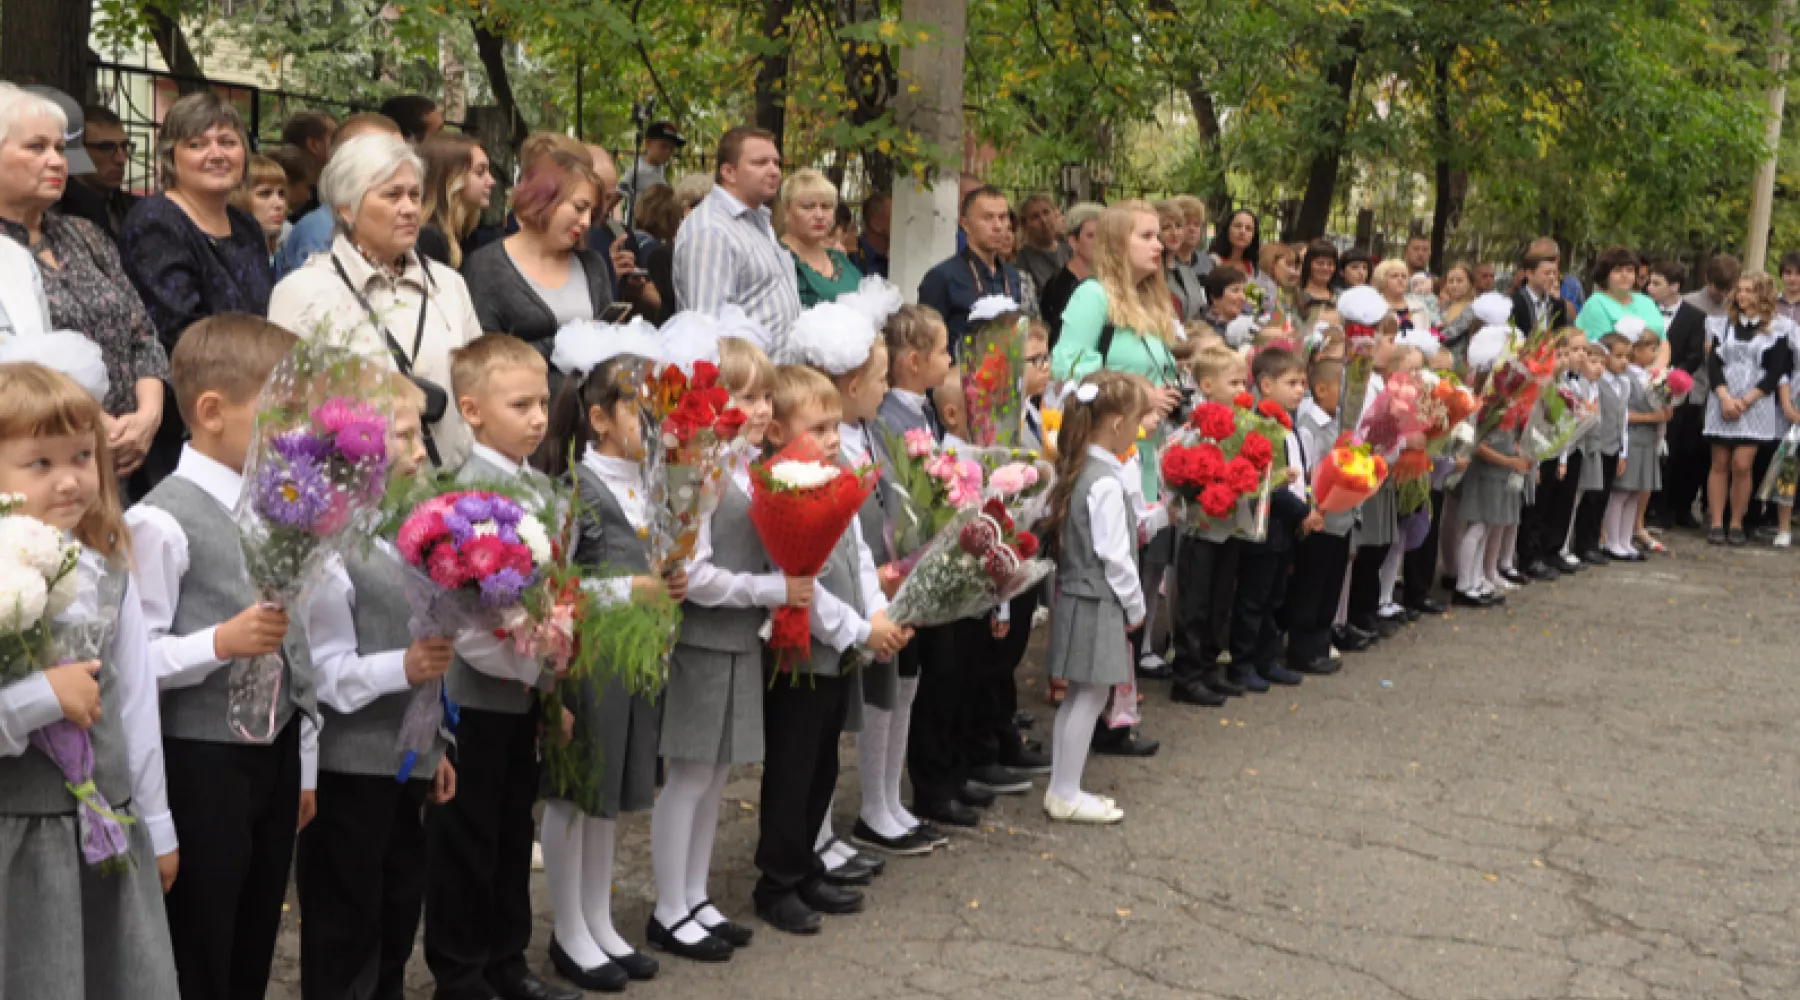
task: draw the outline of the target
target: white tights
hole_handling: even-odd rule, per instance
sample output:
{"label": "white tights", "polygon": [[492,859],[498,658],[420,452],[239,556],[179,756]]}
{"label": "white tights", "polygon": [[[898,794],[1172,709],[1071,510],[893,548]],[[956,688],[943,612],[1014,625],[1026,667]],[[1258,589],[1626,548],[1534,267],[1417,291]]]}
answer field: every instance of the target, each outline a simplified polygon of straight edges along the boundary
{"label": "white tights", "polygon": [[1388,611],[1396,605],[1393,596],[1405,553],[1405,539],[1397,530],[1396,536],[1384,556],[1378,573],[1380,602],[1378,607],[1383,611]]}
{"label": "white tights", "polygon": [[1486,591],[1486,549],[1491,526],[1480,523],[1469,523],[1463,530],[1455,561],[1458,592],[1468,596],[1476,596]]}
{"label": "white tights", "polygon": [[884,837],[899,837],[918,826],[918,820],[901,805],[901,791],[912,706],[918,687],[918,677],[899,678],[894,708],[891,712],[865,704],[863,708],[863,728],[857,739],[861,793],[860,819],[876,833]]}
{"label": "white tights", "polygon": [[1487,537],[1483,571],[1491,590],[1505,590],[1502,570],[1515,570],[1514,562],[1518,526],[1514,524],[1503,526],[1491,526]]}
{"label": "white tights", "polygon": [[587,816],[568,801],[553,799],[546,803],[540,838],[551,896],[557,941],[575,963],[585,969],[603,965],[610,956],[625,956],[635,951],[614,929],[611,914],[612,883],[616,821]]}
{"label": "white tights", "polygon": [[[664,788],[652,813],[651,829],[653,866],[658,890],[653,917],[665,928],[672,929],[709,899],[707,885],[719,817],[721,795],[730,771],[729,765],[670,759]],[[724,922],[726,918],[710,904],[696,914],[696,923],[709,928]],[[674,932],[677,940],[691,945],[703,938],[702,928],[689,924]]]}
{"label": "white tights", "polygon": [[1056,714],[1053,727],[1052,752],[1052,771],[1048,786],[1049,792],[1064,802],[1079,803],[1087,796],[1081,789],[1081,779],[1097,721],[1106,704],[1110,686],[1070,681],[1062,704]]}
{"label": "white tights", "polygon": [[1637,554],[1633,539],[1636,522],[1637,493],[1615,490],[1609,496],[1603,524],[1604,547],[1610,554],[1628,556]]}

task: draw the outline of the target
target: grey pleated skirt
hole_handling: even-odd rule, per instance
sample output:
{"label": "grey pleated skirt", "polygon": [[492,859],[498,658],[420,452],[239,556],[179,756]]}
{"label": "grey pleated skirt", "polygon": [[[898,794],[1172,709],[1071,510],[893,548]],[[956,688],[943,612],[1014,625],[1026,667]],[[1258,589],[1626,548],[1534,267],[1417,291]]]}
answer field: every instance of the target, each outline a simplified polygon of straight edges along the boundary
{"label": "grey pleated skirt", "polygon": [[1391,481],[1387,481],[1357,509],[1359,521],[1351,539],[1354,547],[1391,546],[1396,535],[1397,515],[1397,500],[1394,486]]}
{"label": "grey pleated skirt", "polygon": [[660,754],[668,759],[713,764],[740,765],[761,762],[764,756],[761,650],[731,654],[678,643],[671,659],[668,683],[660,699],[662,710]]}
{"label": "grey pleated skirt", "polygon": [[616,679],[609,678],[600,683],[589,680],[567,685],[567,707],[576,717],[571,745],[575,749],[572,774],[556,775],[553,754],[546,757],[543,783],[545,797],[570,801],[586,815],[604,819],[617,819],[622,813],[647,811],[654,803],[661,710],[649,696],[631,693]]}
{"label": "grey pleated skirt", "polygon": [[180,1000],[171,943],[155,859],[147,830],[140,821],[125,828],[131,852],[131,867],[109,875],[87,864],[80,853],[77,817],[71,816],[0,816],[0,870],[7,874],[0,897],[0,993],[23,1000],[97,1000],[128,997],[134,1000]]}
{"label": "grey pleated skirt", "polygon": [[1048,670],[1050,678],[1082,683],[1113,685],[1127,682],[1134,676],[1124,611],[1115,599],[1097,600],[1059,593],[1054,605]]}
{"label": "grey pleated skirt", "polygon": [[1519,524],[1523,493],[1511,485],[1511,478],[1516,474],[1500,466],[1489,464],[1476,459],[1471,464],[1459,488],[1459,512],[1464,523],[1509,526]]}
{"label": "grey pleated skirt", "polygon": [[1657,424],[1635,424],[1629,428],[1629,442],[1624,473],[1615,480],[1614,489],[1627,492],[1655,491],[1662,488],[1661,464],[1658,454]]}

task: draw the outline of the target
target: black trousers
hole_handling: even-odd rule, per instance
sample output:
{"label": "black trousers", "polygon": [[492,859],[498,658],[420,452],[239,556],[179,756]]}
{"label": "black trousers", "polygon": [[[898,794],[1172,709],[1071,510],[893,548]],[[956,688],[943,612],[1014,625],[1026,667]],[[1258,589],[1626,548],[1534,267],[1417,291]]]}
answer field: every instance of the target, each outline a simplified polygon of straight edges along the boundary
{"label": "black trousers", "polygon": [[1172,667],[1175,686],[1203,684],[1203,679],[1217,670],[1219,657],[1226,647],[1243,542],[1236,538],[1214,543],[1187,533],[1177,533],[1175,562],[1176,574],[1176,603],[1172,613],[1176,655]]}
{"label": "black trousers", "polygon": [[[1669,448],[1663,496],[1665,509],[1673,517],[1692,516],[1695,500],[1703,499],[1711,461],[1710,448],[1703,436],[1705,406],[1686,404],[1676,407],[1667,428],[1666,440]],[[1705,521],[1704,513],[1699,520]]]}
{"label": "black trousers", "polygon": [[301,988],[303,1000],[404,1000],[404,970],[410,957],[423,910],[426,873],[424,810],[432,783],[420,779],[399,783],[391,776],[355,775],[320,771],[317,783],[318,815],[298,837],[295,878],[301,913]]}
{"label": "black trousers", "polygon": [[1543,511],[1539,542],[1542,547],[1540,556],[1555,565],[1556,559],[1569,535],[1570,524],[1577,507],[1583,458],[1578,452],[1569,456],[1566,473],[1558,480],[1556,462],[1540,465],[1541,475],[1537,496]]}
{"label": "black trousers", "polygon": [[969,687],[966,693],[969,702],[968,725],[965,732],[963,757],[969,766],[989,765],[1016,759],[1023,743],[1018,727],[1012,722],[1018,710],[1016,672],[1024,657],[1031,636],[1032,616],[1039,605],[1041,588],[1035,587],[1010,602],[1010,623],[1007,636],[996,640],[988,630],[968,673]]}
{"label": "black trousers", "polygon": [[1329,656],[1332,626],[1349,561],[1350,543],[1348,535],[1335,536],[1315,531],[1299,542],[1283,610],[1288,637],[1287,660],[1290,665],[1303,666]]}
{"label": "black trousers", "polygon": [[775,674],[773,659],[765,655],[763,709],[765,733],[765,755],[759,821],[759,839],[753,859],[761,874],[752,893],[758,906],[770,905],[823,877],[824,868],[813,847],[828,809],[837,783],[839,764],[838,746],[847,711],[847,688],[842,678],[801,674]]}
{"label": "black trousers", "polygon": [[452,751],[458,779],[457,795],[447,804],[428,809],[425,828],[428,877],[425,898],[425,957],[437,983],[436,1000],[490,1000],[499,985],[518,982],[528,971],[524,956],[533,928],[530,889],[532,847],[535,827],[532,810],[539,789],[540,771],[537,755],[539,713],[511,714],[463,707],[457,729],[457,745]]}
{"label": "black trousers", "polygon": [[299,721],[295,719],[266,746],[167,738],[163,744],[168,800],[181,849],[181,872],[165,901],[181,996],[186,1000],[248,1000],[262,997],[267,989],[295,841],[300,789]]}
{"label": "black trousers", "polygon": [[1579,554],[1586,554],[1600,548],[1604,516],[1618,469],[1619,455],[1602,455],[1600,460],[1602,484],[1601,489],[1580,494],[1576,515],[1576,528],[1573,549]]}
{"label": "black trousers", "polygon": [[1535,563],[1548,560],[1560,550],[1567,527],[1567,520],[1555,524],[1562,490],[1576,486],[1579,480],[1569,481],[1557,478],[1558,462],[1555,458],[1539,463],[1537,468],[1538,480],[1533,503],[1522,507],[1516,553],[1516,566],[1521,570]]}
{"label": "black trousers", "polygon": [[967,681],[958,664],[966,655],[971,660],[976,646],[968,644],[986,641],[986,619],[917,630],[909,649],[918,666],[919,686],[914,700],[908,738],[907,765],[916,802],[942,803],[956,796],[965,784],[968,763],[964,750],[970,708],[966,692]]}
{"label": "black trousers", "polygon": [[1431,522],[1425,540],[1419,547],[1404,554],[1402,564],[1401,604],[1410,608],[1416,607],[1428,599],[1437,579],[1441,528],[1445,498],[1444,490],[1434,488],[1430,493]]}
{"label": "black trousers", "polygon": [[1253,671],[1265,671],[1277,664],[1281,649],[1281,620],[1293,550],[1285,544],[1278,549],[1266,542],[1244,546],[1240,557],[1229,644],[1232,656],[1232,673],[1240,675]]}
{"label": "black trousers", "polygon": [[1350,582],[1347,606],[1347,622],[1362,631],[1375,630],[1382,597],[1380,590],[1380,567],[1389,550],[1389,545],[1367,545],[1357,548],[1349,573]]}

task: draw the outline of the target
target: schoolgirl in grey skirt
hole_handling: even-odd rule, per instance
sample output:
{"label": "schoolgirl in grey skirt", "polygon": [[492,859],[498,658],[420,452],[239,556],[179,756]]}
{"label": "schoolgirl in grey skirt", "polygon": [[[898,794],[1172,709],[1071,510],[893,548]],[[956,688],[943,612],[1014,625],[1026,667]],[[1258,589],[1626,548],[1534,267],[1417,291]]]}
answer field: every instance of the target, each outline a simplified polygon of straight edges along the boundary
{"label": "schoolgirl in grey skirt", "polygon": [[1137,520],[1126,497],[1118,455],[1131,449],[1149,398],[1143,380],[1119,372],[1101,371],[1087,377],[1065,402],[1064,424],[1059,436],[1058,482],[1052,492],[1044,530],[1057,559],[1057,595],[1053,606],[1048,675],[1067,682],[1067,694],[1057,713],[1053,732],[1052,772],[1043,807],[1053,820],[1089,823],[1117,823],[1124,815],[1111,800],[1081,790],[1081,778],[1094,727],[1114,686],[1134,677],[1128,632],[1144,625],[1146,604],[1136,562]]}
{"label": "schoolgirl in grey skirt", "polygon": [[1500,574],[1500,562],[1513,543],[1519,524],[1525,480],[1535,469],[1530,461],[1520,456],[1514,431],[1496,428],[1481,440],[1458,489],[1459,514],[1465,525],[1457,559],[1458,578],[1454,601],[1461,606],[1486,607],[1505,602],[1501,592],[1511,586]]}

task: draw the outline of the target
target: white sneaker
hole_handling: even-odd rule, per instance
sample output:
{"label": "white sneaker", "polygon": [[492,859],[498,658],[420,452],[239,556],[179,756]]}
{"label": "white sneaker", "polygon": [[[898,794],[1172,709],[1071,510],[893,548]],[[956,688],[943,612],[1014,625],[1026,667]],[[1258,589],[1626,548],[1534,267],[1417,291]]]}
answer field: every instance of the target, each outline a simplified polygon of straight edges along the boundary
{"label": "white sneaker", "polygon": [[1792,541],[1790,532],[1779,532],[1773,540],[1772,545],[1777,548],[1786,548],[1791,546]]}

